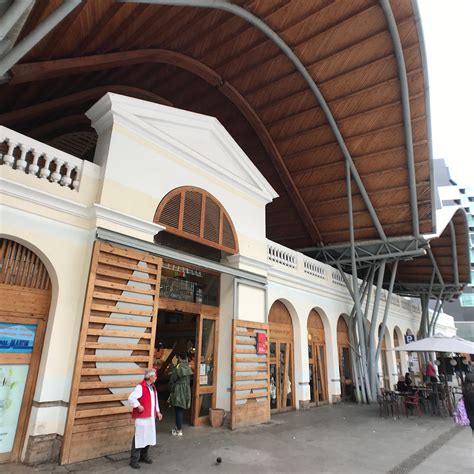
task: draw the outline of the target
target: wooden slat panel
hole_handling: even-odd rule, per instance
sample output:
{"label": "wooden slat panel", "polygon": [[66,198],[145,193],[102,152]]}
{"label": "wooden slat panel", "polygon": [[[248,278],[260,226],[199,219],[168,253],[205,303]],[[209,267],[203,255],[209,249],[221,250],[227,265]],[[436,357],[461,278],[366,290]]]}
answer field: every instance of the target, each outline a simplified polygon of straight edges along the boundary
{"label": "wooden slat panel", "polygon": [[[231,412],[231,429],[269,421],[270,415],[269,357],[268,349],[269,345],[268,337],[269,331],[267,323],[256,323],[248,321],[234,320],[233,324],[232,367]],[[257,355],[257,333],[265,333],[267,337],[267,354]],[[260,402],[256,400],[262,398],[266,400]],[[246,382],[241,384],[236,383],[240,381]],[[247,365],[254,362],[256,365]],[[255,392],[252,390],[260,390]]]}
{"label": "wooden slat panel", "polygon": [[120,356],[105,355],[107,356],[97,355],[84,355],[84,361],[105,362],[148,362],[149,357],[148,355],[144,356],[130,356],[126,355]]}
{"label": "wooden slat panel", "polygon": [[136,327],[140,327],[151,328],[153,324],[152,322],[143,322],[130,319],[109,318],[105,317],[91,316],[90,318],[90,322],[100,323],[114,325],[123,326]]}
{"label": "wooden slat panel", "polygon": [[75,418],[87,418],[104,416],[112,414],[127,413],[131,412],[131,407],[127,406],[120,407],[115,407],[95,409],[85,410],[77,410]]}
{"label": "wooden slat panel", "polygon": [[134,387],[142,380],[137,378],[138,379],[134,379],[121,381],[91,382],[81,382],[79,385],[79,390],[96,389],[108,388],[125,387]]}
{"label": "wooden slat panel", "polygon": [[[69,463],[113,453],[130,447],[133,428],[129,415],[131,408],[124,402],[136,384],[142,379],[144,370],[152,365],[156,325],[160,284],[161,258],[96,241],[94,248],[85,303],[83,320],[78,348],[69,409],[61,458],[61,463]],[[136,270],[151,276],[147,278],[133,275]],[[139,282],[150,287],[134,287],[130,282]],[[124,318],[108,316],[123,313]],[[147,267],[142,267],[140,263],[146,262]],[[107,342],[103,341],[104,336],[108,338]],[[137,296],[128,296],[134,292]],[[120,380],[125,375],[127,380]],[[129,342],[136,339],[136,343]]]}
{"label": "wooden slat panel", "polygon": [[95,287],[115,289],[118,290],[123,290],[128,292],[141,294],[154,295],[156,290],[151,290],[131,285],[126,285],[100,279],[97,279],[95,283]]}
{"label": "wooden slat panel", "polygon": [[151,334],[149,333],[132,332],[126,331],[112,330],[92,329],[88,329],[87,333],[88,335],[103,336],[115,337],[130,338],[136,338],[151,339]]}
{"label": "wooden slat panel", "polygon": [[[121,295],[118,295],[102,292],[97,291],[93,293],[93,297],[95,298],[115,301],[119,301],[123,302],[134,303],[149,306],[153,306],[153,300],[140,298],[129,297]],[[127,290],[129,288],[124,288]]]}
{"label": "wooden slat panel", "polygon": [[151,347],[149,344],[131,344],[109,343],[87,342],[86,341],[85,348],[94,349],[101,349],[124,350],[132,350],[149,351]]}
{"label": "wooden slat panel", "polygon": [[78,404],[94,403],[103,402],[127,400],[129,394],[132,390],[129,392],[123,392],[114,394],[100,395],[94,395],[78,396]]}
{"label": "wooden slat panel", "polygon": [[152,317],[154,315],[152,311],[146,311],[123,307],[119,307],[111,305],[99,304],[92,304],[91,310],[96,311],[100,311],[110,313],[130,314],[135,315],[144,316],[148,316]]}

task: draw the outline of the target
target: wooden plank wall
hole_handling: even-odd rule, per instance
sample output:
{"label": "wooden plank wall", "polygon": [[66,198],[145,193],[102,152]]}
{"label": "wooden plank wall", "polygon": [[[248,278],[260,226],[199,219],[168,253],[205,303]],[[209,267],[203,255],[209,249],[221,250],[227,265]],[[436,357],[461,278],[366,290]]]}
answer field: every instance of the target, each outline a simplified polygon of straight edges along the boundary
{"label": "wooden plank wall", "polygon": [[[270,417],[269,357],[269,333],[268,324],[239,320],[233,320],[232,374],[231,409],[231,429],[252,425],[269,421]],[[267,353],[263,355],[257,355],[257,332],[264,332],[267,336]]]}
{"label": "wooden plank wall", "polygon": [[141,252],[117,247],[97,241],[94,246],[72,386],[70,404],[65,432],[61,463],[66,464],[123,451],[129,449],[134,430],[127,399],[134,386],[142,379],[145,369],[152,366],[161,271],[161,259]]}

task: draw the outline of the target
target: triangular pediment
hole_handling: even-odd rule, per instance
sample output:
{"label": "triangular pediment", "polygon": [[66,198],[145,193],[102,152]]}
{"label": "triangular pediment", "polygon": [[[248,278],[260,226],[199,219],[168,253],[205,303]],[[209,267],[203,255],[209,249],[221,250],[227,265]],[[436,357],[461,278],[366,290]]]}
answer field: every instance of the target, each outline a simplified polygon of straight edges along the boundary
{"label": "triangular pediment", "polygon": [[108,93],[88,111],[87,115],[91,120],[94,127],[102,129],[117,122],[141,134],[161,147],[165,148],[184,160],[194,164],[229,183],[270,203],[278,195],[232,137],[216,118],[113,93]]}

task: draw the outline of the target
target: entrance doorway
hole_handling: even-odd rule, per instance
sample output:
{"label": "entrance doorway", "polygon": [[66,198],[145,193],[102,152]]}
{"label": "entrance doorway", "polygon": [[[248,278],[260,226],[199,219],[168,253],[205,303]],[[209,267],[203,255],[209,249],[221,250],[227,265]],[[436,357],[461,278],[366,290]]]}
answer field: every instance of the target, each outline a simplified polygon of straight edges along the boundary
{"label": "entrance doorway", "polygon": [[339,366],[341,390],[341,399],[347,401],[353,399],[354,393],[352,375],[352,365],[350,349],[349,329],[343,316],[340,316],[337,325],[337,340],[338,344]]}
{"label": "entrance doorway", "polygon": [[273,413],[287,411],[295,408],[294,384],[293,331],[291,317],[287,309],[283,303],[276,301],[270,309],[269,318],[270,350],[270,408]]}
{"label": "entrance doorway", "polygon": [[320,316],[315,310],[311,310],[307,323],[308,333],[308,353],[310,380],[310,402],[315,405],[320,405],[328,403],[327,373],[326,364],[326,351],[324,327]]}
{"label": "entrance doorway", "polygon": [[[170,393],[169,379],[179,353],[187,353],[190,366],[193,370],[194,374],[191,379],[192,398],[191,409],[184,412],[184,422],[197,426],[207,424],[209,420],[209,408],[216,408],[216,390],[218,326],[218,320],[215,309],[207,313],[201,306],[201,313],[197,314],[176,310],[159,310],[155,343],[154,365],[157,370],[158,378],[157,382],[159,397],[165,410],[168,405],[164,401],[168,400]],[[175,305],[179,308],[181,302],[177,301]],[[170,418],[174,414],[170,412]],[[190,304],[185,304],[189,308]]]}
{"label": "entrance doorway", "polygon": [[35,253],[18,243],[7,239],[0,239],[1,258],[0,263],[0,299],[2,303],[0,311],[0,462],[18,461],[25,436],[36,382],[51,298],[51,284],[47,269]]}

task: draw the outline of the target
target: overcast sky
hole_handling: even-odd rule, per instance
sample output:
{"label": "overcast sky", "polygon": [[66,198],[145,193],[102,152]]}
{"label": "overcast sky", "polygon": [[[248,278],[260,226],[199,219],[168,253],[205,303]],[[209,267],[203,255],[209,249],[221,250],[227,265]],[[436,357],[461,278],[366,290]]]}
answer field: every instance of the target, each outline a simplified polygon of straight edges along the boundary
{"label": "overcast sky", "polygon": [[474,187],[474,0],[418,0],[421,15],[427,53],[430,91],[433,150],[434,158],[444,158],[450,169],[452,177],[461,185]]}

